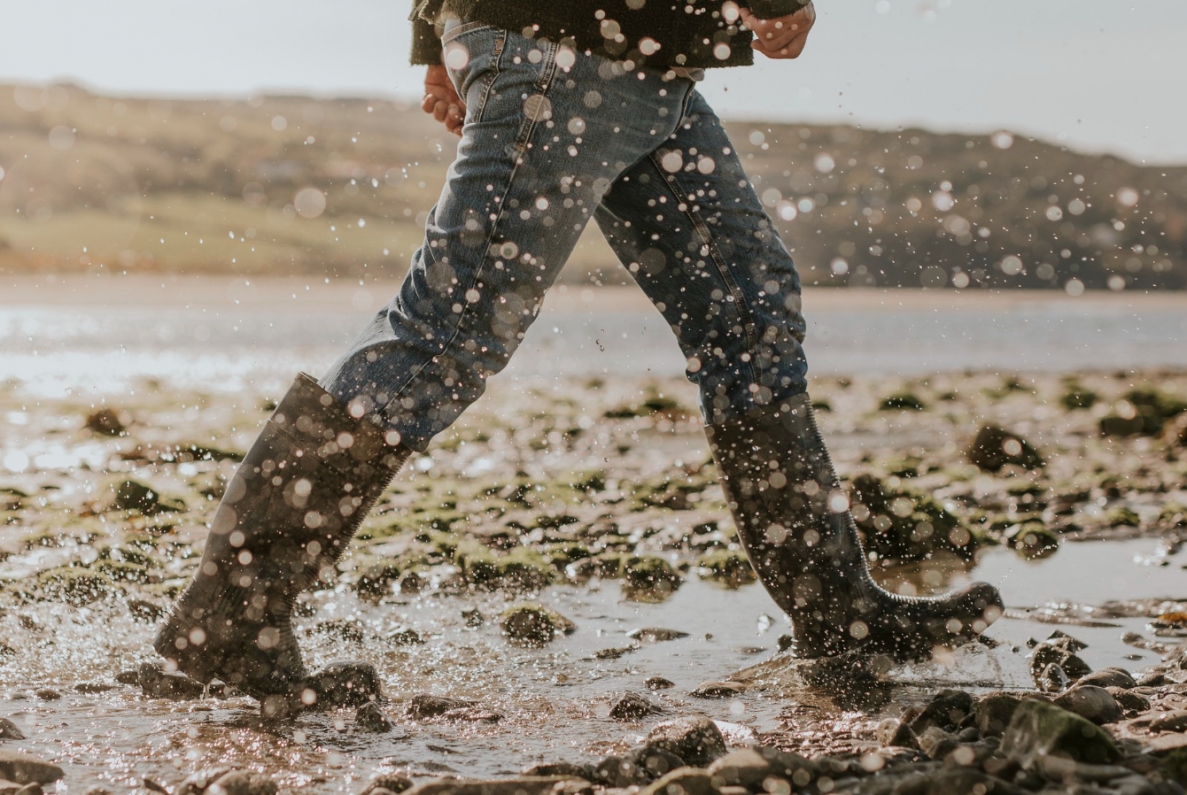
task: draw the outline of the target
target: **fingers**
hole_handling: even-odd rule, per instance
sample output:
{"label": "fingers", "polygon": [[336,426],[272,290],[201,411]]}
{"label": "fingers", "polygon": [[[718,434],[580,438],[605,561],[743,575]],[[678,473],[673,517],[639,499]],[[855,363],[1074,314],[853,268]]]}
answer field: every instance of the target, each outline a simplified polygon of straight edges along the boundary
{"label": "fingers", "polygon": [[771,58],[797,58],[806,46],[807,35],[815,23],[816,15],[814,7],[810,4],[794,14],[770,19],[759,19],[747,8],[740,8],[740,14],[743,24],[755,34],[755,39],[752,45],[753,49]]}
{"label": "fingers", "polygon": [[459,97],[444,66],[430,66],[426,74],[425,83],[425,95],[421,104],[422,110],[433,116],[435,120],[444,124],[450,132],[460,135],[464,122],[466,107],[464,102]]}

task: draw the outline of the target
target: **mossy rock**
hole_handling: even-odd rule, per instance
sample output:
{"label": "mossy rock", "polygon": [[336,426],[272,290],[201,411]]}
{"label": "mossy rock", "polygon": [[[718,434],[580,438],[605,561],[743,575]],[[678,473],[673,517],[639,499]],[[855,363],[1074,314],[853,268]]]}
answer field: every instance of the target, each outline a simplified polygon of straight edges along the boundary
{"label": "mossy rock", "polygon": [[1000,471],[1005,465],[1014,465],[1029,470],[1039,469],[1045,466],[1045,462],[1037,450],[1024,438],[995,424],[988,424],[981,427],[967,453],[969,461],[983,471],[992,472]]}
{"label": "mossy rock", "polygon": [[854,478],[849,495],[856,524],[865,537],[865,548],[880,558],[907,562],[930,559],[938,552],[945,552],[967,561],[973,558],[977,545],[972,530],[930,496],[910,490],[891,488],[872,474],[865,473]]}
{"label": "mossy rock", "polygon": [[999,753],[1028,767],[1040,756],[1057,756],[1091,764],[1111,764],[1122,757],[1111,736],[1103,729],[1080,716],[1049,703],[1028,698],[1017,707],[1004,734]]}
{"label": "mossy rock", "polygon": [[1077,383],[1069,384],[1060,399],[1061,405],[1068,411],[1091,409],[1098,401],[1100,396],[1096,392]]}
{"label": "mossy rock", "polygon": [[495,554],[488,549],[474,542],[468,542],[459,546],[454,558],[455,563],[460,567],[464,580],[473,585],[489,585],[496,582],[498,578],[498,572]]}
{"label": "mossy rock", "polygon": [[1158,521],[1160,526],[1166,529],[1174,529],[1187,527],[1187,508],[1177,503],[1172,503],[1165,504],[1160,513]]}
{"label": "mossy rock", "polygon": [[913,392],[905,391],[901,391],[888,396],[882,399],[879,405],[879,411],[886,411],[905,410],[910,411],[923,411],[927,409],[926,403]]}
{"label": "mossy rock", "polygon": [[573,622],[556,612],[536,603],[521,603],[505,609],[500,618],[500,627],[503,634],[513,645],[529,648],[538,648],[544,646],[560,635],[567,635],[575,631],[576,626]]}
{"label": "mossy rock", "polygon": [[1129,508],[1124,506],[1115,506],[1107,511],[1104,518],[1109,527],[1141,527],[1141,518],[1136,512]]}
{"label": "mossy rock", "polygon": [[582,471],[573,473],[566,478],[569,487],[580,492],[599,492],[606,489],[606,476],[604,470],[596,469]]}
{"label": "mossy rock", "polygon": [[641,601],[660,601],[671,595],[682,583],[682,577],[665,558],[654,556],[629,556],[622,563],[623,589],[629,597]]}
{"label": "mossy rock", "polygon": [[569,542],[558,542],[544,545],[541,552],[548,558],[554,568],[561,570],[575,561],[591,557],[591,552],[587,547],[581,544]]}
{"label": "mossy rock", "polygon": [[550,559],[541,553],[527,547],[518,547],[506,555],[496,558],[495,565],[496,578],[499,586],[527,590],[540,590],[553,582],[557,574]]}
{"label": "mossy rock", "polygon": [[1131,389],[1122,398],[1140,409],[1148,409],[1164,420],[1170,419],[1182,413],[1187,412],[1187,402],[1177,396],[1151,386],[1141,386]]}
{"label": "mossy rock", "polygon": [[38,590],[46,600],[61,601],[76,607],[85,606],[105,597],[114,591],[111,579],[102,572],[86,568],[64,566],[41,572],[37,577]]}
{"label": "mossy rock", "polygon": [[756,581],[756,575],[749,561],[745,554],[737,551],[725,549],[715,549],[701,556],[697,564],[699,573],[702,578],[716,580],[732,587],[736,587]]}
{"label": "mossy rock", "polygon": [[377,599],[391,594],[393,584],[398,580],[402,570],[398,564],[392,561],[384,561],[366,567],[361,573],[355,583],[355,589],[359,596],[368,599]]}
{"label": "mossy rock", "polygon": [[1164,425],[1164,420],[1155,409],[1147,406],[1139,407],[1126,403],[1122,403],[1117,412],[1101,418],[1099,422],[1100,435],[1107,437],[1154,436],[1162,432]]}
{"label": "mossy rock", "polygon": [[1060,543],[1060,537],[1040,522],[1027,522],[1015,525],[1006,531],[1003,537],[1021,556],[1029,560],[1036,560],[1048,557],[1058,550]]}

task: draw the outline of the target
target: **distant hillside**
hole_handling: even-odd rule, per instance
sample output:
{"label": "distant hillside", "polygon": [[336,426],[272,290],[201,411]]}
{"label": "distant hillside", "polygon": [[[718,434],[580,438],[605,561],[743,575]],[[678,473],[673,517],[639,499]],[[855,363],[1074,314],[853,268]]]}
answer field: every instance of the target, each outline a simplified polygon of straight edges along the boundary
{"label": "distant hillside", "polygon": [[[420,238],[420,224],[438,194],[456,140],[414,107],[388,100],[261,97],[243,101],[129,99],[97,96],[75,87],[0,87],[0,272],[90,269],[324,275],[400,275]],[[1089,288],[1187,288],[1187,167],[1141,167],[1114,157],[1081,155],[1060,147],[1008,135],[977,136],[749,122],[727,125],[758,189],[809,283],[920,286],[1064,287],[1072,278]],[[563,278],[621,281],[626,275],[591,228]]]}

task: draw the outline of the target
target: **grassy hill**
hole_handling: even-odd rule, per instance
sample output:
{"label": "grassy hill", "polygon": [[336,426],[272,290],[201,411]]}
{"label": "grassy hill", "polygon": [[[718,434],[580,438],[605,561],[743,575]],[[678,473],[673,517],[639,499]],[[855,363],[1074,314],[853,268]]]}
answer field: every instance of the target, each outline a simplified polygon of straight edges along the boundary
{"label": "grassy hill", "polygon": [[[390,99],[321,99],[265,96],[246,100],[138,99],[97,96],[74,86],[0,86],[0,273],[39,270],[108,270],[327,275],[400,275],[419,241],[425,212],[437,198],[456,140],[416,108]],[[746,122],[727,125],[752,178],[809,283],[914,286],[1064,287],[1074,277],[1089,288],[1187,288],[1187,167],[1142,167],[1115,157],[1082,155],[1054,145],[1000,133],[984,136]],[[562,278],[620,282],[626,277],[592,226]]]}

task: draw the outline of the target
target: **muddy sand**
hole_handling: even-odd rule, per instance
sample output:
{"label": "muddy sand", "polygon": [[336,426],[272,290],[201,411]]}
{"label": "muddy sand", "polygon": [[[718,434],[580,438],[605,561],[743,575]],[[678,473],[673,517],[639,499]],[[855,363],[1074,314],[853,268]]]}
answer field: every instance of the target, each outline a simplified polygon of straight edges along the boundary
{"label": "muddy sand", "polygon": [[[500,383],[425,455],[413,458],[369,517],[333,577],[301,600],[298,631],[310,668],[355,659],[375,666],[383,688],[373,703],[265,721],[254,701],[217,685],[207,688],[160,673],[149,645],[155,626],[196,565],[214,502],[279,394],[185,389],[145,380],[118,400],[34,395],[12,380],[0,388],[0,778],[55,792],[366,792],[562,793],[645,788],[649,795],[820,792],[1182,792],[1187,763],[1187,665],[1179,638],[1187,634],[1187,555],[1187,372],[1149,371],[1058,375],[945,374],[909,379],[821,377],[811,387],[880,581],[901,593],[930,593],[977,576],[1001,585],[1008,610],[982,642],[908,666],[881,660],[802,663],[781,654],[791,628],[751,575],[734,536],[686,381],[660,378],[582,378],[540,384]],[[553,630],[521,638],[507,616],[528,609],[551,617]]]}

